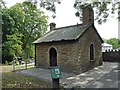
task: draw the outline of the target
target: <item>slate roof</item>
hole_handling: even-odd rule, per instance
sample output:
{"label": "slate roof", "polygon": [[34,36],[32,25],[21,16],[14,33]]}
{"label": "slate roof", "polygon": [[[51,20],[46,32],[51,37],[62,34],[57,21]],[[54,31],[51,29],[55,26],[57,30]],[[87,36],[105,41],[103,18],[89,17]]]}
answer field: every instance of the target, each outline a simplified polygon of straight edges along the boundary
{"label": "slate roof", "polygon": [[65,27],[57,28],[49,32],[42,37],[33,42],[34,44],[38,43],[49,42],[57,41],[68,40],[75,40],[81,36],[87,29],[91,24],[84,25],[80,24],[76,24],[78,25],[74,25]]}

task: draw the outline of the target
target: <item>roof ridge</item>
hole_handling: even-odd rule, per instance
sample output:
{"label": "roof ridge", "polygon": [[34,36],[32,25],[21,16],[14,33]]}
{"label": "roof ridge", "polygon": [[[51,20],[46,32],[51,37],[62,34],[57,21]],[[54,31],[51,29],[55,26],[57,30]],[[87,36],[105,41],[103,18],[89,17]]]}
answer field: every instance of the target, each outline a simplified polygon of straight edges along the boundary
{"label": "roof ridge", "polygon": [[88,22],[90,23],[88,23],[84,25],[83,23],[79,24],[72,25],[61,27],[59,27],[52,30],[55,30],[60,29],[73,27],[77,26],[81,26],[81,28],[84,28],[89,26],[93,23]]}
{"label": "roof ridge", "polygon": [[54,30],[66,28],[77,26],[82,26],[84,24],[74,24],[76,25],[72,25],[61,27],[59,27],[52,30]]}

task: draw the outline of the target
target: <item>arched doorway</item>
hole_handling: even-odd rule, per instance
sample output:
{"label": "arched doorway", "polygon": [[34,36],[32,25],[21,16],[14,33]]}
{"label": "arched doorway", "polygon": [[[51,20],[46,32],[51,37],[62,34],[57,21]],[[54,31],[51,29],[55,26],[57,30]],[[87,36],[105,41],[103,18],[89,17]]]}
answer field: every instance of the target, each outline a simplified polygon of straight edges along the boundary
{"label": "arched doorway", "polygon": [[51,66],[57,66],[57,52],[55,48],[51,48],[49,52],[50,65]]}

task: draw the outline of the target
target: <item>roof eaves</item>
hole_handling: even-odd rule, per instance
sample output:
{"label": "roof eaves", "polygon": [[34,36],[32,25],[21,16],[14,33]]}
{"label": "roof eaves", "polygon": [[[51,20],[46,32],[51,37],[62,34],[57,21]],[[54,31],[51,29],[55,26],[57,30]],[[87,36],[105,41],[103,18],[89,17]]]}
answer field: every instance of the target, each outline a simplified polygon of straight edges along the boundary
{"label": "roof eaves", "polygon": [[76,38],[74,39],[67,39],[55,40],[48,41],[44,41],[37,43],[39,42],[33,42],[33,44],[37,44],[44,43],[54,42],[65,41],[70,41],[78,39]]}

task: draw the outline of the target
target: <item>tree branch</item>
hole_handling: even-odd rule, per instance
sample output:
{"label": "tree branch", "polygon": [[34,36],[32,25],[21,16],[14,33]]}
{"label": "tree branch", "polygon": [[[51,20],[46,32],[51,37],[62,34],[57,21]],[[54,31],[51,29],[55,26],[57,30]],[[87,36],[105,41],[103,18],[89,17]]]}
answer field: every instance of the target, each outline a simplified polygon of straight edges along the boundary
{"label": "tree branch", "polygon": [[29,35],[28,38],[27,38],[25,43],[23,43],[23,47],[21,48],[25,49],[29,40],[31,35],[32,35],[33,31],[38,25],[37,23],[36,25],[35,25],[32,27]]}

